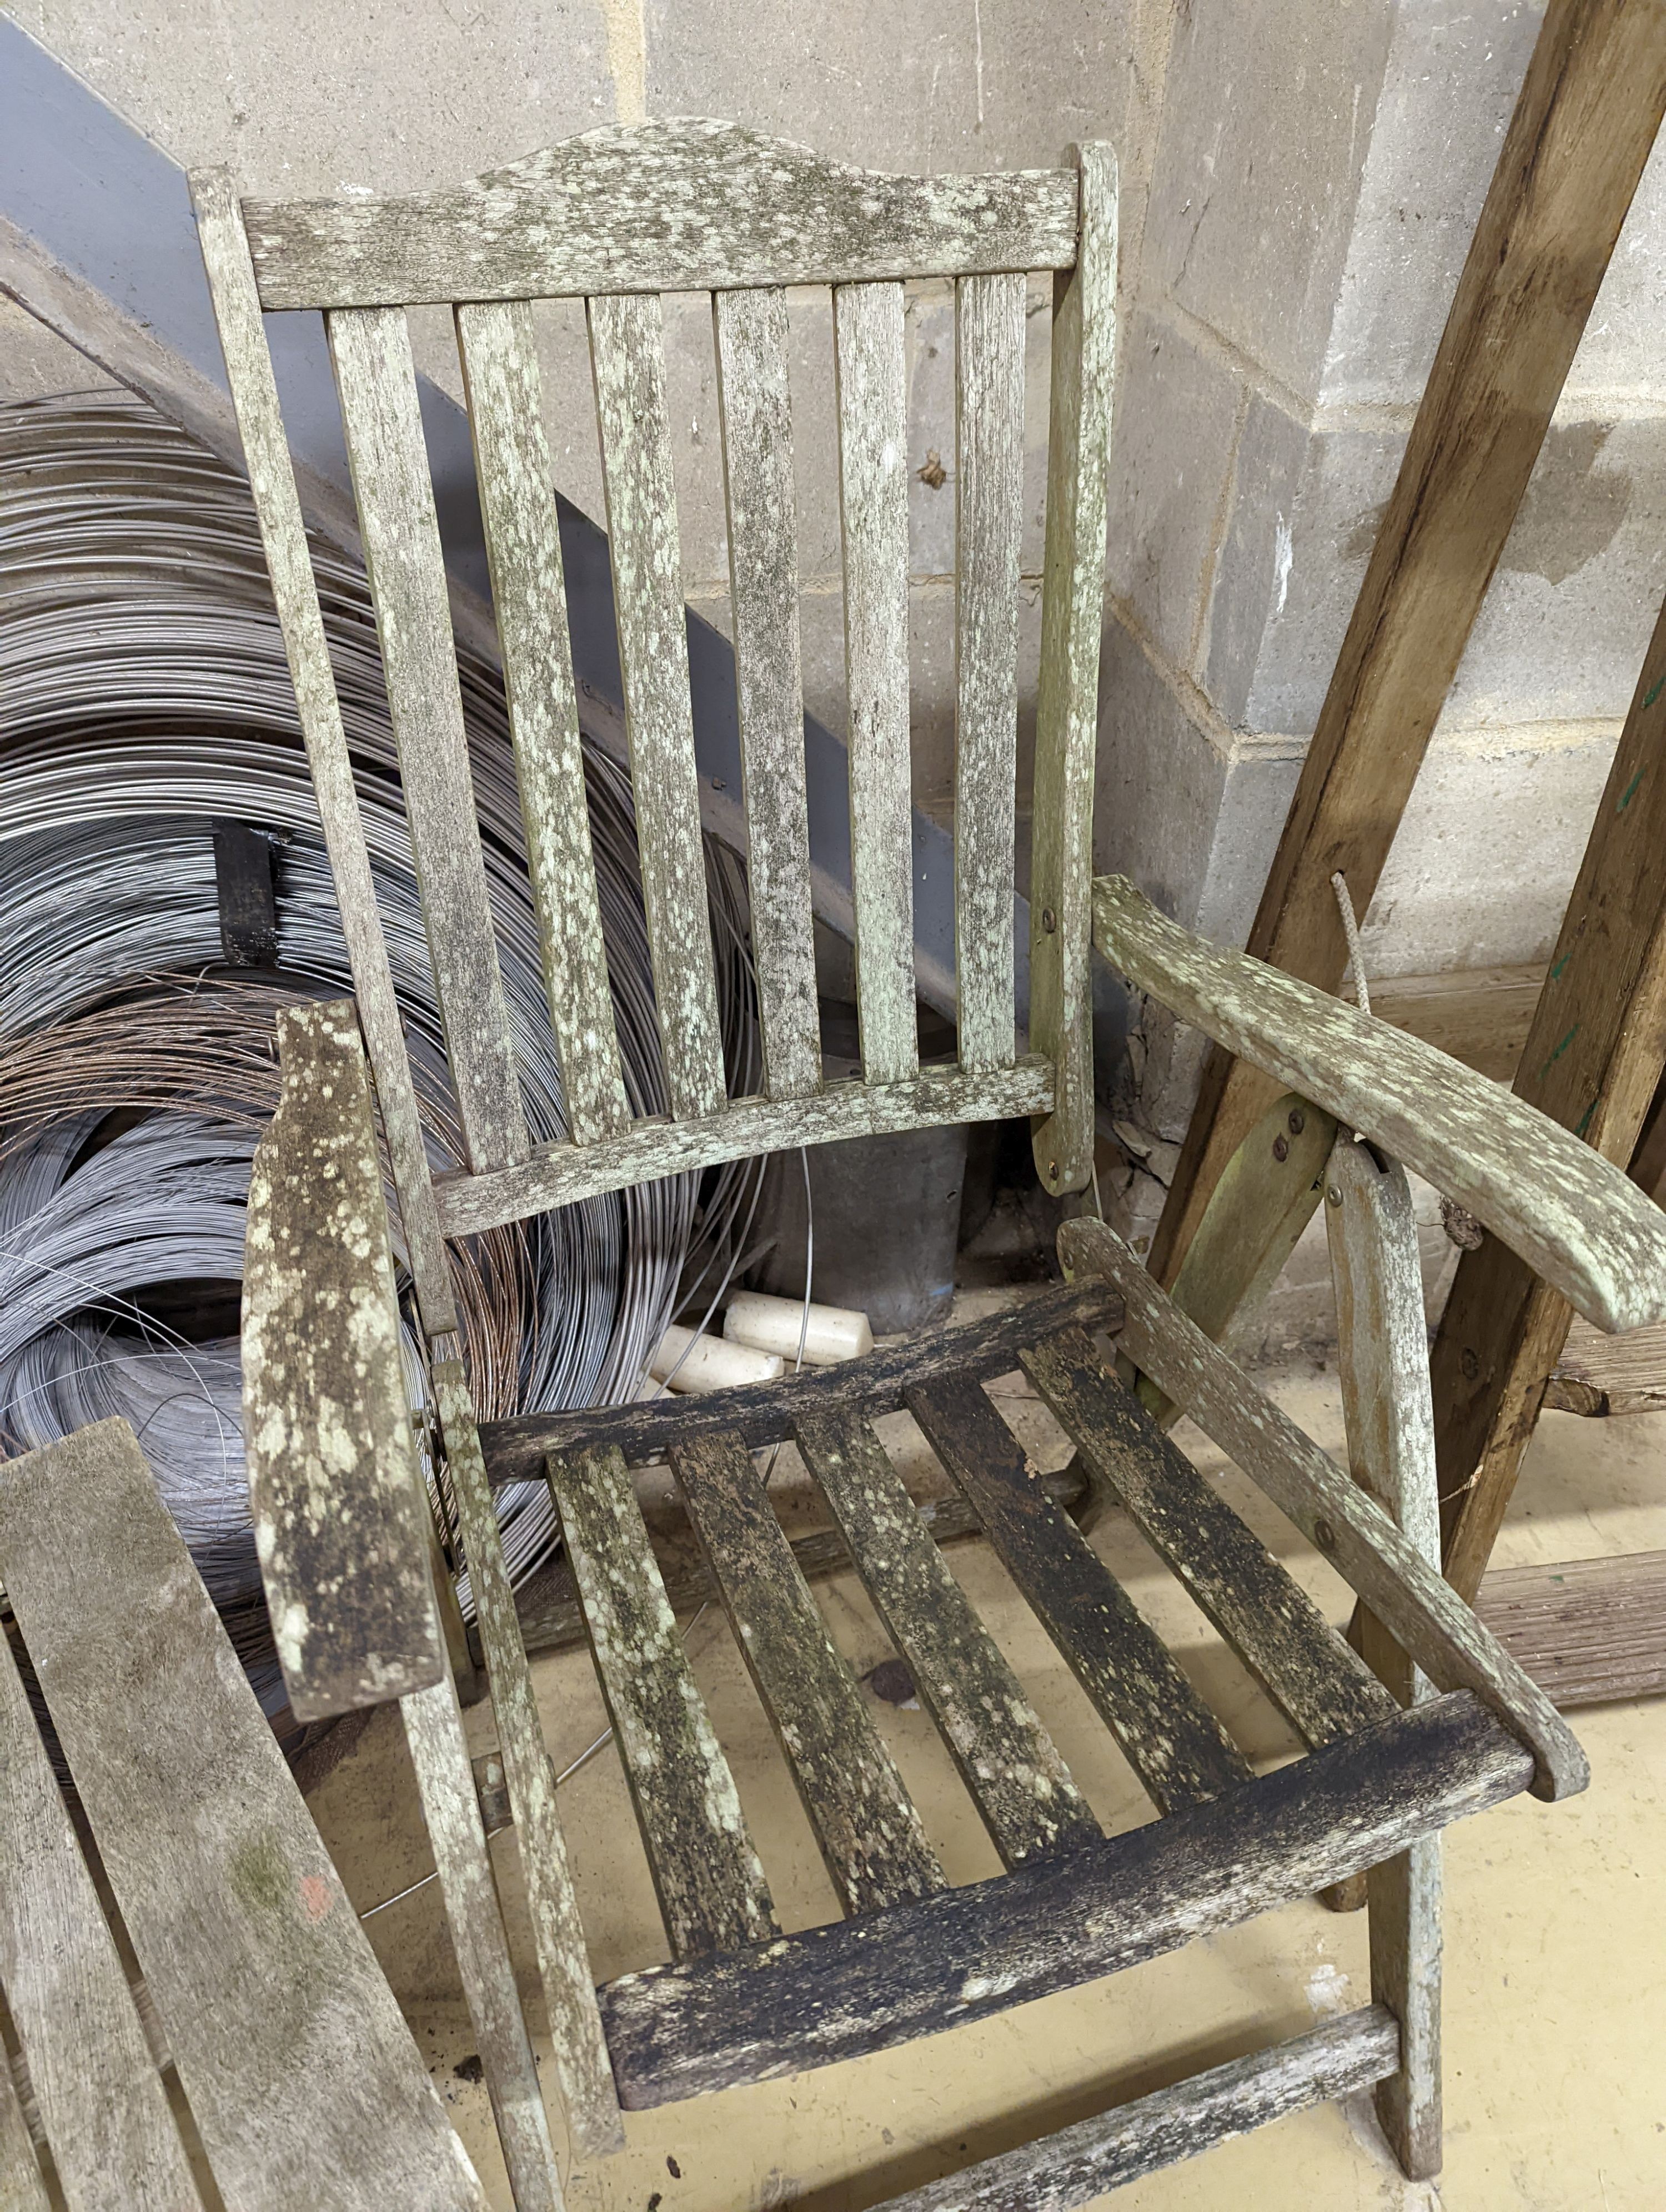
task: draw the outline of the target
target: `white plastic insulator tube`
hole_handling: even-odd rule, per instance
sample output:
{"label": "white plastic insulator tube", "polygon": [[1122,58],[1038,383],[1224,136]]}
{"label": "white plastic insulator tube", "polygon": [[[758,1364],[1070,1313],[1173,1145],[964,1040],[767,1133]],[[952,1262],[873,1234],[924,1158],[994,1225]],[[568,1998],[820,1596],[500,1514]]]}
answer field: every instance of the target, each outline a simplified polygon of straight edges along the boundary
{"label": "white plastic insulator tube", "polygon": [[697,1335],[686,1328],[674,1324],[667,1328],[650,1362],[650,1372],[676,1392],[698,1394],[776,1379],[784,1373],[784,1358],[709,1335]]}
{"label": "white plastic insulator tube", "polygon": [[723,1334],[727,1341],[779,1354],[790,1364],[797,1358],[802,1330],[804,1364],[818,1366],[832,1364],[871,1352],[874,1342],[867,1316],[859,1311],[811,1303],[806,1319],[804,1301],[743,1291],[733,1297],[726,1314]]}

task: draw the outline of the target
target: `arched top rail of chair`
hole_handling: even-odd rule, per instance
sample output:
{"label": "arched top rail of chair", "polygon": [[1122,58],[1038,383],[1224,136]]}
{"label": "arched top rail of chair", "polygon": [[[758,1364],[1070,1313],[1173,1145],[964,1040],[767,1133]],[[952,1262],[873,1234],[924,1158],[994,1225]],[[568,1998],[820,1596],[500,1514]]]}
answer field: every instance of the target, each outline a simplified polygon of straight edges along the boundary
{"label": "arched top rail of chair", "polygon": [[1070,267],[1077,258],[1078,182],[1074,167],[972,176],[916,177],[862,170],[730,123],[690,118],[605,128],[566,140],[453,189],[369,200],[244,201],[243,209],[262,304],[267,310],[383,306],[854,281]]}

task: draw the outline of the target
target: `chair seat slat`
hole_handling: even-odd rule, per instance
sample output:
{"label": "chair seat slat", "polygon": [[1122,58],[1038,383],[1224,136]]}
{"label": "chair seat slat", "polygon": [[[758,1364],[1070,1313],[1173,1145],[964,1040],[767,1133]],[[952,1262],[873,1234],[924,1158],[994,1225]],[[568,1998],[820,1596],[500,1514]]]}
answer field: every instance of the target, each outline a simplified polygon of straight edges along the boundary
{"label": "chair seat slat", "polygon": [[957,736],[955,784],[956,980],[959,1060],[963,1067],[983,1069],[1011,1065],[1015,1048],[1014,914],[1014,834],[1018,706],[1018,589],[1023,504],[1025,277],[1020,273],[962,277],[957,287]]}
{"label": "chair seat slat", "polygon": [[[0,1979],[28,2070],[39,2117],[64,2192],[77,2212],[127,2212],[134,2205],[178,2212],[201,2203],[124,1971],[9,1647],[0,1632]],[[0,2048],[0,2203],[44,2212],[47,2202],[3,2047]],[[4,1492],[0,1490],[0,1537],[9,1527]],[[11,1573],[11,1554],[0,1541],[0,1572]],[[26,2195],[31,2173],[37,2196]]]}
{"label": "chair seat slat", "polygon": [[480,2209],[484,2197],[444,2113],[367,1938],[131,1432],[125,1422],[108,1420],[0,1469],[0,1554],[9,1596],[222,2196],[251,2212],[286,2212],[299,2202],[380,2212],[392,2202]]}
{"label": "chair seat slat", "polygon": [[658,295],[629,295],[590,300],[588,314],[631,775],[644,899],[667,1091],[673,1115],[682,1121],[721,1110],[725,1100],[725,1079],[704,868],[665,368],[662,306]]}
{"label": "chair seat slat", "polygon": [[471,1165],[483,1170],[524,1158],[527,1145],[475,811],[445,572],[406,319],[398,308],[337,311],[327,323],[429,945],[440,1002],[450,1070]]}
{"label": "chair seat slat", "polygon": [[784,293],[773,288],[716,294],[714,317],[723,441],[738,712],[746,813],[751,922],[768,1095],[774,1100],[800,1096],[818,1089],[822,1073],[812,934],[793,471],[787,357],[787,319]]}
{"label": "chair seat slat", "polygon": [[1067,1327],[1022,1353],[1022,1364],[1096,1477],[1109,1487],[1218,1630],[1310,1744],[1316,1746],[1371,1723],[1395,1709],[1394,1699],[1273,1555],[1158,1425],[1137,1398],[1107,1372],[1084,1330]]}
{"label": "chair seat slat", "polygon": [[545,1470],[582,1606],[595,1666],[617,1741],[672,1950],[678,1960],[729,1950],[769,1937],[776,1929],[769,1887],[741,1810],[733,1778],[693,1678],[633,1487],[618,1449],[605,1447],[548,1458]]}
{"label": "chair seat slat", "polygon": [[672,1450],[672,1467],[745,1660],[788,1761],[841,1904],[848,1913],[868,1911],[941,1889],[945,1878],[892,1759],[873,1729],[847,1663],[836,1650],[745,1446],[733,1431],[708,1435]]}
{"label": "chair seat slat", "polygon": [[1164,1813],[1215,1797],[1252,1778],[1249,1765],[1075,1525],[1040,1491],[1017,1438],[975,1381],[950,1375],[909,1386],[905,1401],[933,1449],[978,1513],[995,1551],[1114,1734],[1147,1794]]}
{"label": "chair seat slat", "polygon": [[910,791],[906,375],[903,290],[901,283],[840,286],[834,295],[848,711],[851,860],[860,1042],[865,1079],[880,1084],[907,1079],[918,1070],[914,984]]}
{"label": "chair seat slat", "polygon": [[859,1413],[834,1411],[803,1414],[793,1425],[797,1443],[840,1528],[866,1590],[942,1734],[1004,1863],[1010,1868],[1037,1855],[1069,1850],[1097,1839],[1102,1831],[1010,1667],[975,1612],[869,1423]]}
{"label": "chair seat slat", "polygon": [[592,850],[552,469],[544,423],[542,391],[531,306],[514,303],[459,306],[456,324],[465,385],[526,843],[528,867],[570,1133],[580,1145],[621,1129],[629,1119],[613,1017]]}

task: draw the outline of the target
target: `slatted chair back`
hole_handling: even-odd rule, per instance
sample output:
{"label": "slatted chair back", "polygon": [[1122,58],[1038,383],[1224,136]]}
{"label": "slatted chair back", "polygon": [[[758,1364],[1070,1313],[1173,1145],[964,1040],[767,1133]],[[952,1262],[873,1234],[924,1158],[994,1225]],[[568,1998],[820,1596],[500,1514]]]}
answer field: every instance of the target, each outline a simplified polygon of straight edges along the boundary
{"label": "slatted chair back", "polygon": [[[476,1231],[633,1182],[791,1145],[973,1119],[1031,1114],[1043,1176],[1060,1192],[1087,1179],[1092,1137],[1086,1006],[1091,772],[1103,567],[1116,258],[1115,162],[1097,145],[1055,171],[932,179],[863,173],[726,124],[696,120],[602,130],[449,191],[356,202],[239,202],[223,172],[193,180],[206,262],[348,935],[358,1001],[412,1242]],[[321,308],[330,341],[466,1164],[429,1198],[415,1108],[260,312]],[[593,872],[533,301],[584,301],[594,381],[641,864],[669,1115],[634,1118],[623,1081]],[[523,1116],[473,804],[443,564],[405,311],[439,301],[452,306],[463,368],[550,1006],[565,1084],[569,1139],[533,1150]],[[719,382],[753,943],[765,1076],[760,1097],[727,1097],[704,877],[663,340],[662,294],[710,294]],[[913,958],[904,283],[923,276],[955,279],[957,340],[957,1066],[920,1068]],[[785,287],[831,289],[849,702],[849,823],[862,1064],[860,1080],[824,1085],[813,964]],[[1029,1052],[1018,1051],[1014,982],[1014,842],[1026,273],[1055,271],[1050,443],[1034,805]]]}

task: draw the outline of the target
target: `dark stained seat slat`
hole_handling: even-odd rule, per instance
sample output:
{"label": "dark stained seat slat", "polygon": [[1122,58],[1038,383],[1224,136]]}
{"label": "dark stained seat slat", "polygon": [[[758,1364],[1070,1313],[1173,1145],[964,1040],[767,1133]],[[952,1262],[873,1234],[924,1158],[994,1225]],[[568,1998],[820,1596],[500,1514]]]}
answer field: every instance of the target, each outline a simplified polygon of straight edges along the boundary
{"label": "dark stained seat slat", "polygon": [[957,1582],[870,1424],[857,1413],[834,1411],[800,1416],[793,1430],[800,1451],[830,1506],[868,1595],[907,1665],[923,1703],[931,1711],[1004,1863],[1010,1868],[1040,1854],[1068,1850],[1098,1839],[1102,1831],[1013,1673]]}
{"label": "dark stained seat slat", "polygon": [[1248,1763],[1075,1525],[1048,1498],[1030,1468],[1021,1445],[973,1377],[952,1374],[909,1387],[907,1404],[942,1463],[976,1510],[996,1553],[1111,1729],[1152,1801],[1164,1813],[1219,1796],[1251,1778]]}
{"label": "dark stained seat slat", "polygon": [[721,1432],[694,1439],[672,1453],[672,1463],[690,1516],[747,1666],[790,1766],[840,1902],[848,1913],[868,1912],[941,1889],[945,1879],[891,1755],[872,1726],[860,1691],[831,1638],[749,1454],[738,1434]]}
{"label": "dark stained seat slat", "polygon": [[676,1959],[696,1958],[768,1938],[776,1930],[769,1891],[745,1820],[733,1778],[690,1668],[629,1474],[617,1449],[605,1447],[549,1458],[548,1480],[581,1603],[599,1680],[620,1748],[667,1935]]}
{"label": "dark stained seat slat", "polygon": [[1107,1484],[1225,1639],[1312,1746],[1330,1741],[1383,1717],[1395,1708],[1390,1694],[1276,1559],[1132,1395],[1107,1371],[1084,1330],[1067,1327],[1022,1353],[1023,1367],[1078,1449],[1096,1481]]}

